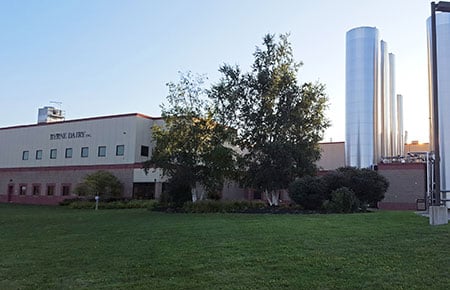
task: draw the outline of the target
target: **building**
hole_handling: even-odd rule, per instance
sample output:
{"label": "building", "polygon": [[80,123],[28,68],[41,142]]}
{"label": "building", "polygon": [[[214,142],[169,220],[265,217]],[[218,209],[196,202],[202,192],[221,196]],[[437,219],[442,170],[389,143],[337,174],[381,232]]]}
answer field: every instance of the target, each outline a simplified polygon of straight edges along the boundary
{"label": "building", "polygon": [[[162,192],[166,179],[162,174],[161,169],[150,169],[147,175],[142,168],[142,162],[150,160],[152,151],[152,126],[164,124],[162,118],[155,118],[136,113],[89,118],[65,121],[61,111],[47,107],[39,110],[38,124],[0,128],[0,147],[2,151],[0,158],[0,202],[9,202],[37,204],[56,204],[65,199],[76,197],[74,190],[78,184],[82,183],[86,176],[100,170],[109,171],[119,179],[123,185],[123,197],[130,198],[158,198]],[[242,199],[247,197],[247,192],[232,182],[227,182],[222,191],[223,199]]]}
{"label": "building", "polygon": [[54,122],[41,122],[37,124],[0,128],[0,143],[2,150],[0,157],[0,201],[9,202],[44,204],[54,204],[66,198],[73,196],[73,191],[77,184],[82,182],[86,175],[99,170],[108,170],[123,182],[123,193],[125,197],[153,197],[160,194],[164,180],[158,170],[152,170],[146,175],[142,169],[141,163],[149,159],[152,149],[152,140],[151,129],[153,125],[161,124],[163,119],[150,117],[140,114],[126,114],[120,115]]}
{"label": "building", "polygon": [[346,165],[362,168],[367,168],[387,158],[402,156],[403,145],[403,97],[396,94],[395,85],[395,55],[388,52],[387,43],[379,39],[378,29],[374,27],[358,27],[348,31],[346,37]]}

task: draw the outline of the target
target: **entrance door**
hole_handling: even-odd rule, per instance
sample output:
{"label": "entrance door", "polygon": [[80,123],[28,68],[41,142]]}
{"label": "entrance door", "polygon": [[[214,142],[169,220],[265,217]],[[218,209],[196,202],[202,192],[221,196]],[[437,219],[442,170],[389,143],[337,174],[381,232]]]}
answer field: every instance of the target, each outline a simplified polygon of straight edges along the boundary
{"label": "entrance door", "polygon": [[14,193],[14,185],[10,185],[12,184],[8,185],[8,190],[7,195],[8,193],[7,201],[10,202],[11,202],[11,197]]}

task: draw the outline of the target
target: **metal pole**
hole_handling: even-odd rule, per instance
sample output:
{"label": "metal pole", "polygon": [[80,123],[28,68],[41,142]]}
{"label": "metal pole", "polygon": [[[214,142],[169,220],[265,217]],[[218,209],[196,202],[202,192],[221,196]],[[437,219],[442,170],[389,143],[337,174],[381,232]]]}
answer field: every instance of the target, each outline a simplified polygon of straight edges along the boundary
{"label": "metal pole", "polygon": [[437,53],[436,18],[436,6],[435,2],[431,2],[431,36],[432,72],[432,98],[433,102],[432,106],[433,118],[432,120],[433,124],[433,134],[434,152],[435,158],[434,167],[435,181],[434,194],[433,205],[440,206],[441,202],[440,193],[440,159],[439,136],[439,122],[438,99],[438,86]]}

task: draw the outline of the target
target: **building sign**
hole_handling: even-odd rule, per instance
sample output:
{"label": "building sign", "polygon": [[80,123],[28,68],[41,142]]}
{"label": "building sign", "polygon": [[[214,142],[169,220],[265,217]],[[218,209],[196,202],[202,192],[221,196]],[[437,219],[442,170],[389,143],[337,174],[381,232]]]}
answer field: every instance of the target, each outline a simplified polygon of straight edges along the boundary
{"label": "building sign", "polygon": [[68,139],[87,138],[92,136],[85,131],[79,131],[77,132],[66,132],[56,133],[50,134],[50,140],[57,140]]}

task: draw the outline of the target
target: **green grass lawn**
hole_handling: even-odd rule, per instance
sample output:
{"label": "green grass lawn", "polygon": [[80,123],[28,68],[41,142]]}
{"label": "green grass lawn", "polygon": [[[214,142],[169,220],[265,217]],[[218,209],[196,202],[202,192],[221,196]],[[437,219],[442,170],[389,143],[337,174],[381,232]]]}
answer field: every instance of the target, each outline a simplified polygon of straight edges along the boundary
{"label": "green grass lawn", "polygon": [[75,210],[59,207],[21,206],[1,204],[0,209],[0,289],[109,289],[113,288],[182,289],[329,289],[337,288],[356,289],[450,289],[450,225],[430,227],[427,219],[410,212],[383,212],[342,215],[261,215],[239,214],[173,214],[157,213],[144,210]]}

